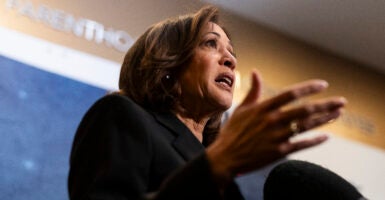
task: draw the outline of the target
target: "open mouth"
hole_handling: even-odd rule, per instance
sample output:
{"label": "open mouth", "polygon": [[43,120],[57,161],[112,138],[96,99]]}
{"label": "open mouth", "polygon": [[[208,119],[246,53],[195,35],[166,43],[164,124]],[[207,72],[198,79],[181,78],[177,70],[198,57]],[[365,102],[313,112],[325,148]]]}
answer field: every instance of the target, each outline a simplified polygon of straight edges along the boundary
{"label": "open mouth", "polygon": [[231,74],[227,73],[223,73],[219,75],[215,80],[216,82],[221,84],[227,87],[232,88],[234,81],[234,76]]}

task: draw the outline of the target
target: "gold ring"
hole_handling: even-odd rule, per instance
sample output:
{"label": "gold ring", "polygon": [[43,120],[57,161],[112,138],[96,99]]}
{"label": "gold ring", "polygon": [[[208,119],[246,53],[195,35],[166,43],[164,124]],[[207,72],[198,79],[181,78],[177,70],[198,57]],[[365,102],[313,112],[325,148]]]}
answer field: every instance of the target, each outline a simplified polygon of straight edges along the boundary
{"label": "gold ring", "polygon": [[291,121],[290,125],[290,129],[293,135],[295,135],[299,133],[300,131],[298,124],[299,123],[295,120],[294,120],[292,121]]}

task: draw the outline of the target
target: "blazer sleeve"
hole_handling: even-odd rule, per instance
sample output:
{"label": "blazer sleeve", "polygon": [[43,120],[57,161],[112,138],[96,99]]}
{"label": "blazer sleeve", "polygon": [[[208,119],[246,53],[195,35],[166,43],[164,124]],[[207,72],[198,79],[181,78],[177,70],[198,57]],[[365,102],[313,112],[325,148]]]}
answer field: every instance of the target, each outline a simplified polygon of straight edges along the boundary
{"label": "blazer sleeve", "polygon": [[150,194],[146,192],[149,178],[152,153],[151,138],[151,126],[147,119],[150,115],[127,98],[115,95],[111,95],[100,100],[90,109],[84,117],[79,127],[73,143],[70,161],[70,171],[68,179],[68,186],[70,199],[126,200],[131,199],[173,200],[190,199],[221,199],[218,189],[211,177],[210,166],[204,153],[191,161],[171,175],[164,181],[159,190]]}

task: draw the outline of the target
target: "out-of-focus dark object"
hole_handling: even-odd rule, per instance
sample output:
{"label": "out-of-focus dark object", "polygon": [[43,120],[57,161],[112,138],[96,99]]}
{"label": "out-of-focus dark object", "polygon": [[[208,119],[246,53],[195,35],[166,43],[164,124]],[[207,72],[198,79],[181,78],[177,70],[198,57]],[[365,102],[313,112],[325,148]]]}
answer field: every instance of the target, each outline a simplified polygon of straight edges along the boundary
{"label": "out-of-focus dark object", "polygon": [[291,160],[286,162],[285,162],[278,165],[270,172],[264,186],[264,200],[332,200],[363,200],[365,199],[359,191],[351,184],[343,178],[335,173],[318,165],[303,161]]}

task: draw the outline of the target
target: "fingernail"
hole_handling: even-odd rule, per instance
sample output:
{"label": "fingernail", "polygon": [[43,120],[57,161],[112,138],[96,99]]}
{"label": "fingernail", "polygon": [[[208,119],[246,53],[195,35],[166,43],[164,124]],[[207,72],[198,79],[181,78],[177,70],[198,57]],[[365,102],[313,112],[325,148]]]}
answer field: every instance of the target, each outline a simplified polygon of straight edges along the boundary
{"label": "fingernail", "polygon": [[340,97],[340,99],[339,99],[344,105],[348,103],[347,99],[344,97]]}
{"label": "fingernail", "polygon": [[349,102],[348,101],[345,97],[339,97],[338,100],[339,101],[341,105],[345,105]]}
{"label": "fingernail", "polygon": [[324,80],[321,80],[320,83],[321,86],[325,88],[329,86],[328,82]]}
{"label": "fingernail", "polygon": [[328,135],[324,134],[322,135],[320,135],[319,138],[320,141],[325,141],[330,137]]}

